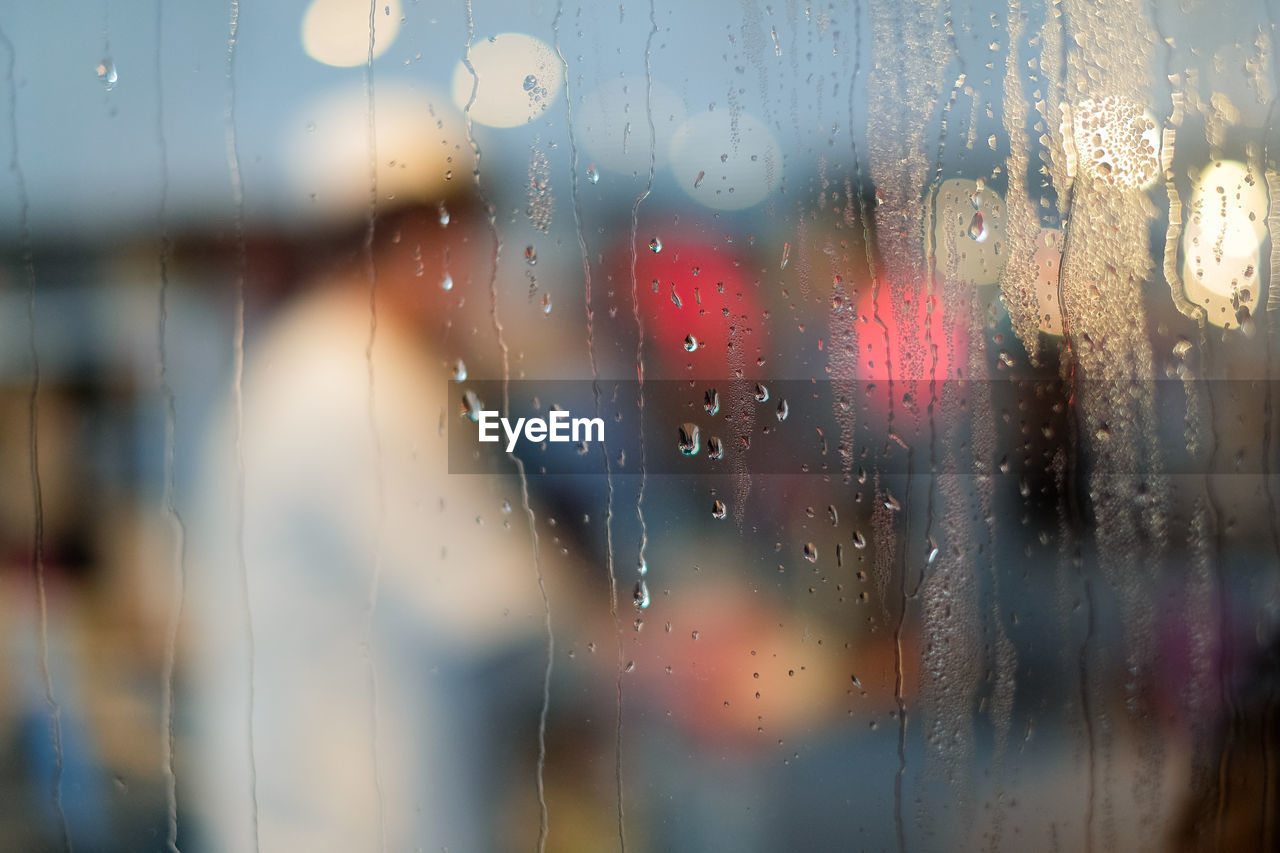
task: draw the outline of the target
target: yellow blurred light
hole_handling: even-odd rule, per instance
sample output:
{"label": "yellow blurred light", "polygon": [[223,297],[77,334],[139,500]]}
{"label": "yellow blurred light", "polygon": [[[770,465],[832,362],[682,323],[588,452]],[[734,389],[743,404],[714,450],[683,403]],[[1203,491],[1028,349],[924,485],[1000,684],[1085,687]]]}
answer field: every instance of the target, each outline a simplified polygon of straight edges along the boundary
{"label": "yellow blurred light", "polygon": [[1262,244],[1266,236],[1267,194],[1262,178],[1240,162],[1219,160],[1206,167],[1198,179],[1187,209],[1188,219],[1183,236],[1183,256],[1182,275],[1187,298],[1206,310],[1209,323],[1225,328],[1235,328],[1256,310],[1261,294],[1257,274]]}
{"label": "yellow blurred light", "polygon": [[550,47],[540,40],[521,33],[502,33],[473,44],[468,57],[475,75],[461,62],[456,66],[452,81],[452,99],[458,109],[466,111],[470,102],[470,117],[474,122],[493,127],[506,128],[523,125],[538,117],[554,103],[563,84],[563,65]]}
{"label": "yellow blurred light", "polygon": [[[328,65],[340,67],[351,67],[365,64],[369,58],[370,3],[360,0],[312,0],[302,18],[301,37],[304,49],[311,58]],[[399,31],[402,16],[400,0],[380,0],[373,16],[374,41],[373,54],[375,58],[383,54],[394,41]]]}
{"label": "yellow blurred light", "polygon": [[1066,137],[1074,146],[1073,166],[1097,182],[1121,188],[1142,189],[1154,185],[1159,173],[1160,127],[1151,114],[1130,100],[1115,96],[1081,101],[1073,110],[1074,119],[1071,135]]}
{"label": "yellow blurred light", "polygon": [[[380,206],[408,201],[431,201],[443,194],[447,182],[469,179],[473,156],[460,117],[443,95],[391,84],[381,84],[378,89],[375,113],[377,199]],[[307,106],[292,125],[296,129],[285,141],[295,187],[307,200],[303,210],[321,218],[339,218],[362,214],[368,209],[370,188],[370,157],[367,104],[363,88],[356,86],[334,92]]]}

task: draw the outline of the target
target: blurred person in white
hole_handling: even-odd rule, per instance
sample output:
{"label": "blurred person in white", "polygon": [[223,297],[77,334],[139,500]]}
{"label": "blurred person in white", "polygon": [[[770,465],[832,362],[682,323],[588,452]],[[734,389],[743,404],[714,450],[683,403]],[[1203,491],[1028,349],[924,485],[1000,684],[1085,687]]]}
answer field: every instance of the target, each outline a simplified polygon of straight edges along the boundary
{"label": "blurred person in white", "polygon": [[[195,676],[193,703],[199,731],[192,804],[212,850],[332,851],[490,848],[502,829],[503,785],[531,797],[534,734],[545,654],[542,602],[533,571],[531,537],[513,479],[448,475],[447,418],[457,417],[460,397],[449,384],[459,357],[495,378],[497,347],[488,313],[492,235],[471,194],[471,153],[458,115],[446,116],[440,99],[415,110],[380,96],[377,113],[378,217],[368,244],[369,162],[362,102],[346,122],[317,123],[336,142],[310,180],[319,203],[333,205],[345,236],[312,240],[318,272],[279,313],[246,340],[240,438],[232,405],[208,447],[207,512],[191,527],[188,640]],[[371,292],[376,294],[376,330],[371,330]],[[508,745],[513,757],[485,760]]]}

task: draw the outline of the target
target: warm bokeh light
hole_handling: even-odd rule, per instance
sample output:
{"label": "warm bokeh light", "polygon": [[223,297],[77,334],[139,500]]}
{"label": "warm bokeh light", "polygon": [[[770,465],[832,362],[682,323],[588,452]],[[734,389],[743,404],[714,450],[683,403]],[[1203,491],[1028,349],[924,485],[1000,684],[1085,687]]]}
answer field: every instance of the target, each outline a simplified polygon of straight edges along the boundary
{"label": "warm bokeh light", "polygon": [[555,102],[563,84],[563,68],[559,59],[549,46],[536,38],[520,33],[504,33],[476,41],[470,48],[469,59],[475,75],[460,61],[455,68],[452,83],[452,98],[458,109],[466,111],[470,102],[469,116],[475,122],[492,127],[507,128],[526,124],[545,112]]}
{"label": "warm bokeh light", "polygon": [[[375,118],[378,205],[438,197],[448,181],[469,179],[472,157],[461,118],[445,97],[428,91],[382,84],[377,91]],[[302,208],[320,217],[348,216],[368,210],[370,195],[370,158],[367,102],[362,88],[354,87],[329,94],[301,111],[285,141],[294,185],[307,202]]]}
{"label": "warm bokeh light", "polygon": [[1110,186],[1132,189],[1142,189],[1154,185],[1159,172],[1160,127],[1151,114],[1140,106],[1122,97],[1109,96],[1098,100],[1088,99],[1074,106],[1073,133],[1067,138],[1074,144],[1076,167],[1080,173]]}
{"label": "warm bokeh light", "polygon": [[[364,64],[369,60],[370,42],[370,4],[359,0],[312,0],[303,17],[301,29],[301,38],[304,49],[311,58],[328,65],[340,67],[350,67]],[[400,28],[402,13],[399,0],[383,0],[377,4],[373,17],[374,40],[373,57],[381,56],[395,40]]]}
{"label": "warm bokeh light", "polygon": [[1234,328],[1244,323],[1258,307],[1260,285],[1257,276],[1261,245],[1266,236],[1267,193],[1260,175],[1251,171],[1246,165],[1233,161],[1217,161],[1206,167],[1197,180],[1187,211],[1187,220],[1182,242],[1183,256],[1182,275],[1187,298],[1205,310],[1210,323],[1225,328]]}

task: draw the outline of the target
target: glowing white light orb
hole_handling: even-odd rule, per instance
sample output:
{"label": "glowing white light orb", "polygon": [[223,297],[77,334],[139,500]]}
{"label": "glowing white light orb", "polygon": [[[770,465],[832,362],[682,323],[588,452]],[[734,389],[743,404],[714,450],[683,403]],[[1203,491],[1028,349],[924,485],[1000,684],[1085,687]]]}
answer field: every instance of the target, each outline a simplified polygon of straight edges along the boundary
{"label": "glowing white light orb", "polygon": [[[301,37],[304,49],[311,58],[328,65],[340,67],[351,67],[365,64],[369,58],[370,4],[361,0],[312,0],[302,18]],[[393,43],[399,31],[402,16],[400,0],[380,0],[373,14],[374,43],[373,48],[374,59],[383,54]]]}
{"label": "glowing white light orb", "polygon": [[1244,164],[1232,161],[1217,161],[1206,167],[1199,177],[1186,210],[1187,219],[1182,241],[1183,258],[1182,277],[1188,299],[1206,310],[1209,322],[1224,328],[1235,328],[1243,325],[1256,309],[1260,297],[1257,271],[1260,260],[1260,249],[1266,236],[1267,191],[1260,174],[1252,171]]}
{"label": "glowing white light orb", "polygon": [[1154,185],[1159,173],[1160,129],[1155,119],[1140,106],[1124,98],[1109,96],[1098,100],[1088,99],[1073,107],[1074,120],[1070,135],[1065,135],[1074,146],[1075,167],[1085,176],[1107,185],[1123,188],[1140,189]]}
{"label": "glowing white light orb", "polygon": [[563,84],[563,65],[553,50],[542,41],[522,33],[502,33],[473,43],[468,57],[475,74],[461,60],[455,68],[452,83],[452,99],[458,109],[469,112],[472,121],[492,127],[506,128],[524,125],[541,115],[555,102]]}

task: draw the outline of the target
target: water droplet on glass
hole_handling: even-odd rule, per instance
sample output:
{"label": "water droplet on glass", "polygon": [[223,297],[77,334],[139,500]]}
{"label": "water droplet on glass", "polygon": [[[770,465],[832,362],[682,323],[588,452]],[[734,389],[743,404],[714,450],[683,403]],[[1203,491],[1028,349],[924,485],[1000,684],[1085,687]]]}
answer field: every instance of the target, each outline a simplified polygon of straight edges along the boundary
{"label": "water droplet on glass", "polygon": [[704,170],[700,170],[696,177],[693,185],[695,189],[701,186],[706,174]]}
{"label": "water droplet on glass", "polygon": [[891,511],[896,511],[900,510],[900,504],[896,498],[891,495],[887,495],[884,501],[884,507]]}
{"label": "water droplet on glass", "polygon": [[780,269],[785,269],[789,260],[790,244],[788,240],[784,242],[780,264]]}
{"label": "water droplet on glass", "polygon": [[720,408],[720,401],[717,389],[708,389],[704,395],[704,408],[708,414],[713,416],[717,414]]}
{"label": "water droplet on glass", "polygon": [[784,399],[780,401],[777,410],[777,417],[778,421],[785,421],[789,414],[789,407],[787,401]]}
{"label": "water droplet on glass", "polygon": [[642,579],[636,582],[633,593],[633,602],[636,607],[640,609],[645,609],[649,607],[650,603],[650,595],[645,581]]}
{"label": "water droplet on glass", "polygon": [[112,90],[116,85],[118,81],[118,73],[115,63],[109,58],[104,58],[98,65],[95,70],[96,75],[108,91]]}
{"label": "water droplet on glass", "polygon": [[600,179],[600,174],[595,164],[590,164],[586,171],[586,176],[588,181],[593,184],[598,184]]}
{"label": "water droplet on glass", "polygon": [[685,351],[692,352],[697,349],[698,343],[696,339],[692,334],[688,334],[685,338],[683,344]]}
{"label": "water droplet on glass", "polygon": [[927,543],[929,548],[926,559],[927,565],[932,565],[936,560],[940,552],[940,550],[936,543],[934,537],[930,536]]}
{"label": "water droplet on glass", "polygon": [[536,264],[537,260],[537,256],[535,248],[531,244],[525,248],[524,256],[528,265],[532,266]]}
{"label": "water droplet on glass", "polygon": [[708,438],[708,458],[716,460],[723,458],[723,446],[722,441],[717,437],[713,436]]}
{"label": "water droplet on glass", "polygon": [[833,505],[829,505],[827,509],[828,516],[832,526],[838,526],[838,513],[836,507]]}
{"label": "water droplet on glass", "polygon": [[650,239],[649,246],[650,250],[655,254],[661,252],[662,248],[661,240],[656,236]]}
{"label": "water droplet on glass", "polygon": [[698,425],[691,423],[684,423],[679,428],[678,447],[681,454],[688,456],[696,455],[699,451],[700,447],[700,431]]}
{"label": "water droplet on glass", "polygon": [[453,377],[455,381],[465,381],[467,377],[467,369],[465,363],[460,359],[458,359],[455,364],[453,370]]}
{"label": "water droplet on glass", "polygon": [[769,393],[767,387],[761,383],[757,383],[755,390],[755,398],[759,403],[767,402],[769,398]]}
{"label": "water droplet on glass", "polygon": [[550,314],[552,309],[552,298],[550,294],[544,294],[541,301],[542,309],[544,314]]}
{"label": "water droplet on glass", "polygon": [[726,505],[718,499],[713,502],[712,513],[713,518],[718,519],[723,519],[726,515]]}
{"label": "water droplet on glass", "polygon": [[968,234],[970,238],[977,242],[982,242],[987,238],[988,234],[983,217],[981,212],[975,212],[968,229]]}
{"label": "water droplet on glass", "polygon": [[811,542],[807,542],[804,546],[804,553],[805,559],[812,563],[816,562],[818,554],[816,546]]}
{"label": "water droplet on glass", "polygon": [[974,191],[970,197],[971,204],[975,211],[980,209],[982,201],[982,195],[981,191]]}
{"label": "water droplet on glass", "polygon": [[452,277],[447,272],[443,277],[440,284],[442,290],[447,291],[452,290],[454,283]]}
{"label": "water droplet on glass", "polygon": [[1252,339],[1256,333],[1256,327],[1249,308],[1247,305],[1241,305],[1237,310],[1236,314],[1240,332],[1247,338]]}
{"label": "water droplet on glass", "polygon": [[483,404],[478,397],[473,391],[469,390],[464,393],[462,400],[464,416],[475,422],[479,422],[480,412],[484,409]]}
{"label": "water droplet on glass", "polygon": [[443,203],[438,206],[439,222],[442,227],[448,226],[451,220],[451,215]]}
{"label": "water droplet on glass", "polygon": [[853,533],[852,540],[855,548],[860,550],[865,549],[867,542],[865,536],[859,531],[854,531]]}
{"label": "water droplet on glass", "polygon": [[526,91],[532,91],[537,85],[537,80],[536,76],[531,74],[525,77],[523,83],[523,89]]}
{"label": "water droplet on glass", "polygon": [[673,304],[678,308],[683,308],[683,303],[676,289],[675,284],[673,281],[671,284],[670,297]]}

